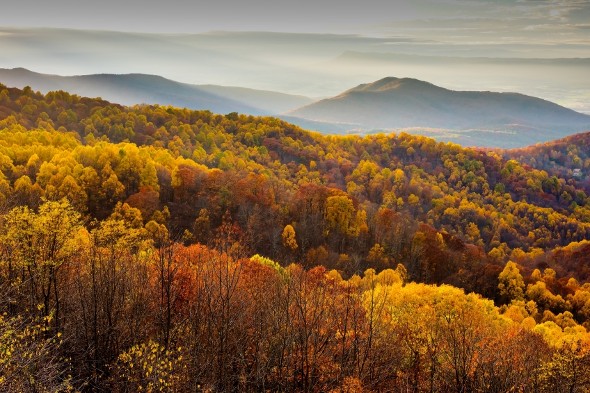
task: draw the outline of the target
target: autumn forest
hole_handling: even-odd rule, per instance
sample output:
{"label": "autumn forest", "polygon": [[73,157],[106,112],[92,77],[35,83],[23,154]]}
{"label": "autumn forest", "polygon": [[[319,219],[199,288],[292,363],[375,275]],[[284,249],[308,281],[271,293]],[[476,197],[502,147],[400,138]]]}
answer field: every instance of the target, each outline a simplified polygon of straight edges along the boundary
{"label": "autumn forest", "polygon": [[0,86],[0,392],[479,392],[586,392],[590,387],[590,210],[590,184],[584,175],[590,168],[590,133],[517,150],[467,148],[408,133],[332,136],[306,131],[276,118],[143,105],[128,107],[57,91],[46,94]]}

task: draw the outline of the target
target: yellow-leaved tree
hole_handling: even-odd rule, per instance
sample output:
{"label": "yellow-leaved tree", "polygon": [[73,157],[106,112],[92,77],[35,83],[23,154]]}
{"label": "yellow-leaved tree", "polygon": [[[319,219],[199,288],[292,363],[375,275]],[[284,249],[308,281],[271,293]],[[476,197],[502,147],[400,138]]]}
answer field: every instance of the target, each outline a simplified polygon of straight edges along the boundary
{"label": "yellow-leaved tree", "polygon": [[498,277],[499,281],[498,287],[500,294],[508,303],[513,300],[524,300],[524,289],[525,287],[523,278],[515,262],[509,261]]}

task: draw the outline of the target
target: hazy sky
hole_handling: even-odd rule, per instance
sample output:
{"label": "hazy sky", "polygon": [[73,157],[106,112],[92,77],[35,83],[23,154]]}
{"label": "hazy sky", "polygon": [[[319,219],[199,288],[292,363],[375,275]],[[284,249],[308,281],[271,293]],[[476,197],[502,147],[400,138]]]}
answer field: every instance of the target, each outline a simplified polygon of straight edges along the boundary
{"label": "hazy sky", "polygon": [[334,33],[345,33],[375,36],[404,36],[450,43],[522,44],[565,45],[578,48],[580,56],[587,57],[590,44],[590,1],[585,0],[336,0],[295,1],[291,0],[217,0],[213,1],[175,0],[158,1],[150,0],[0,0],[0,27],[52,27],[162,33],[197,33],[217,30]]}

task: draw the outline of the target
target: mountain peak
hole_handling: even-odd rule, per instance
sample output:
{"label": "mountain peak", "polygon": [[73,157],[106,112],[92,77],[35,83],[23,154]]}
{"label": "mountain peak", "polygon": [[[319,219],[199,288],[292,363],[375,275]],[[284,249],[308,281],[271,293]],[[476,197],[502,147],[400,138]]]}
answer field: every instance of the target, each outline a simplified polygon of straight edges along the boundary
{"label": "mountain peak", "polygon": [[9,69],[10,70],[15,73],[20,74],[35,74],[34,72],[22,67],[15,67],[17,68]]}
{"label": "mountain peak", "polygon": [[356,124],[358,129],[371,130],[429,130],[427,135],[441,136],[447,140],[458,141],[470,145],[509,147],[515,147],[548,140],[571,133],[587,130],[590,125],[590,116],[578,113],[545,100],[516,93],[500,93],[481,91],[456,91],[443,88],[418,79],[387,77],[371,83],[360,85],[332,98],[322,100],[291,112],[291,116],[327,123],[341,123]]}
{"label": "mountain peak", "polygon": [[347,91],[346,93],[363,92],[371,92],[376,93],[381,92],[385,92],[402,89],[422,89],[426,88],[435,89],[443,89],[430,83],[412,78],[386,77],[371,83],[363,84]]}

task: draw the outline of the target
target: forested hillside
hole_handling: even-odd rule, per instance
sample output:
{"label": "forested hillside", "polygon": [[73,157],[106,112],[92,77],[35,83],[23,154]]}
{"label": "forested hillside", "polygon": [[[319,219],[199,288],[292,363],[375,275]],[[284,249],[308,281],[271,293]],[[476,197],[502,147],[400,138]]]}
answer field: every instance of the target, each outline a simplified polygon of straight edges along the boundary
{"label": "forested hillside", "polygon": [[590,318],[589,265],[559,266],[560,254],[576,255],[590,240],[590,201],[585,191],[570,180],[501,156],[504,152],[478,151],[407,134],[336,137],[310,133],[277,119],[155,106],[127,107],[59,92],[42,94],[0,87],[0,293],[0,391],[64,391],[71,388],[86,391],[440,391],[584,391],[590,383],[590,336],[586,331]]}
{"label": "forested hillside", "polygon": [[502,153],[505,158],[511,159],[515,159],[524,164],[533,168],[546,171],[549,175],[565,179],[571,184],[583,189],[587,192],[590,190],[590,144],[590,132],[585,132],[561,139],[520,149],[505,150]]}

